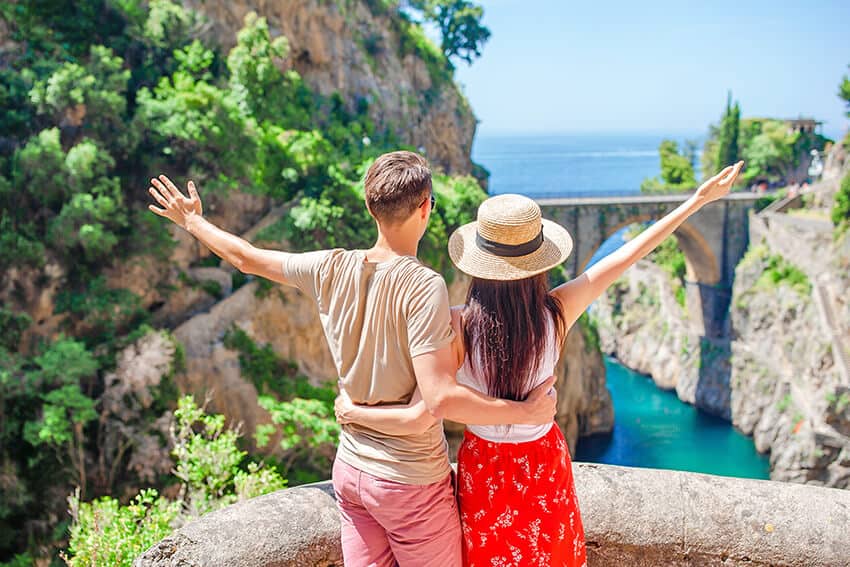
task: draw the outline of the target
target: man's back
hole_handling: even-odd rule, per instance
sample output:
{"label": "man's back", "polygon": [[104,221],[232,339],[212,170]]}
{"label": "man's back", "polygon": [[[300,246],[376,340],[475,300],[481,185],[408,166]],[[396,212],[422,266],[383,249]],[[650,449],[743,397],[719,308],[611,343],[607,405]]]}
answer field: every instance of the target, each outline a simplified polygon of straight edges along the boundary
{"label": "man's back", "polygon": [[[339,249],[289,256],[283,266],[284,275],[302,291],[316,300],[325,334],[344,388],[355,403],[370,404],[406,404],[417,387],[412,358],[439,349],[450,343],[453,337],[450,322],[448,294],[442,277],[410,256],[400,256],[383,263],[368,262],[363,250],[348,251]],[[337,458],[358,469],[378,477],[408,484],[430,484],[445,478],[450,471],[442,425],[437,423],[422,434],[391,436],[357,425],[343,425]]]}

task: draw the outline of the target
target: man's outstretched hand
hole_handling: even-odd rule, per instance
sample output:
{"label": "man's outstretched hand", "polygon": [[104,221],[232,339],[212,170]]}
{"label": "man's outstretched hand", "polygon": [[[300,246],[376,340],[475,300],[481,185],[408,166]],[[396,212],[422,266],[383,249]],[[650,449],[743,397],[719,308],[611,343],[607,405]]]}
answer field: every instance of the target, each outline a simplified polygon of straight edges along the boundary
{"label": "man's outstretched hand", "polygon": [[189,197],[185,196],[165,174],[151,180],[152,187],[149,187],[149,192],[162,208],[150,204],[148,208],[158,215],[169,219],[186,230],[188,219],[194,216],[202,217],[202,204],[196,188],[192,181],[188,181],[188,189]]}

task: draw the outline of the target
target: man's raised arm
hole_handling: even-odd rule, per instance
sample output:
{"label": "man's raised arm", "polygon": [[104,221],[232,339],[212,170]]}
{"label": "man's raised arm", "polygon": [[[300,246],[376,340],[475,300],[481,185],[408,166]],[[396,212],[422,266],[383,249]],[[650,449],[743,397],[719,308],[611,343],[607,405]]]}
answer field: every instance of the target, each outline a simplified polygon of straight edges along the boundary
{"label": "man's raised arm", "polygon": [[249,242],[217,227],[203,217],[202,204],[196,188],[192,181],[188,182],[188,196],[187,198],[166,175],[160,175],[159,178],[153,178],[148,191],[160,206],[150,204],[148,208],[157,215],[167,218],[191,234],[213,252],[243,273],[257,275],[283,284],[294,285],[285,278],[282,268],[283,262],[289,253],[280,251],[260,249],[254,246]]}

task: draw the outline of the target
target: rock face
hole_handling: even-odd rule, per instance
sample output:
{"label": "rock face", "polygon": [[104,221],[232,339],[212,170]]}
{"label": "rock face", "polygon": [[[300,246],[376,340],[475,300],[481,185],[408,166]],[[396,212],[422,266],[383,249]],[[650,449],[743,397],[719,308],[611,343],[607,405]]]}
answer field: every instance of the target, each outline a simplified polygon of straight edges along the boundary
{"label": "rock face", "polygon": [[[850,523],[850,491],[669,471],[574,463],[573,470],[585,530],[589,564],[609,566],[689,566],[693,565],[819,567],[848,565],[846,526]],[[313,485],[279,491],[226,507],[195,520],[148,549],[134,561],[134,567],[186,566],[323,567],[342,564],[338,514],[329,481]]]}
{"label": "rock face", "polygon": [[[784,215],[769,215],[765,218],[752,219],[752,237],[757,246],[738,267],[733,298],[732,318],[736,336],[732,344],[731,398],[733,423],[745,433],[753,435],[758,451],[771,451],[771,478],[846,488],[850,486],[850,385],[838,358],[846,355],[848,312],[846,298],[850,283],[847,268],[850,263],[850,247],[845,241],[832,244],[831,227],[826,223],[822,232],[809,223]],[[763,276],[771,257],[784,259],[806,275],[808,287],[789,285],[788,279],[766,288]],[[832,313],[832,320],[846,326],[833,331],[826,323],[828,311]]]}
{"label": "rock face", "polygon": [[440,80],[430,72],[425,62],[410,51],[409,43],[389,13],[395,7],[384,7],[384,3],[352,0],[330,2],[318,0],[258,1],[189,0],[187,4],[209,16],[217,40],[226,48],[232,47],[247,12],[254,11],[268,20],[272,34],[283,34],[289,41],[290,55],[285,64],[298,71],[312,88],[325,96],[339,92],[353,109],[362,101],[368,103],[370,115],[378,126],[390,128],[399,135],[402,143],[423,149],[432,164],[450,173],[469,173],[471,169],[470,152],[476,121],[466,100],[452,81]]}
{"label": "rock face", "polygon": [[847,361],[850,354],[850,303],[847,299],[850,288],[850,237],[833,242],[831,223],[805,216],[771,213],[750,216],[750,251],[737,266],[730,310],[733,334],[727,341],[704,339],[690,328],[685,311],[674,301],[667,273],[649,262],[638,262],[595,306],[602,350],[618,357],[625,365],[651,375],[660,388],[675,389],[680,399],[731,421],[740,431],[753,436],[758,451],[771,453],[771,479],[850,488],[850,375]]}
{"label": "rock face", "polygon": [[659,388],[675,391],[681,400],[694,405],[711,414],[730,419],[729,392],[728,386],[729,366],[723,353],[728,353],[728,344],[721,340],[711,340],[700,335],[689,320],[687,310],[676,301],[669,274],[649,260],[641,260],[621,277],[594,306],[592,311],[598,326],[602,351],[616,357],[625,365],[639,372],[650,375]]}

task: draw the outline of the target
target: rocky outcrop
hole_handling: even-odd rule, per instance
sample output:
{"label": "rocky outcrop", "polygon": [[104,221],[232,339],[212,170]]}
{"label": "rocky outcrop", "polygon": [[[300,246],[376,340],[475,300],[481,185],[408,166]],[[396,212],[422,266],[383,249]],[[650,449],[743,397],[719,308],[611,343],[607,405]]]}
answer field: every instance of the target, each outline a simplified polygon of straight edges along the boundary
{"label": "rocky outcrop", "polygon": [[384,2],[300,0],[281,1],[261,0],[256,2],[211,0],[188,0],[187,4],[209,17],[216,39],[226,48],[232,46],[248,12],[254,11],[268,20],[272,34],[283,34],[289,40],[290,56],[283,65],[297,70],[312,88],[325,96],[339,92],[352,108],[368,102],[369,114],[378,126],[396,132],[402,143],[423,149],[432,164],[450,173],[469,173],[472,167],[470,155],[476,120],[465,98],[454,83],[431,72],[425,61],[412,52],[411,39],[405,37],[394,6],[387,6]]}
{"label": "rocky outcrop", "polygon": [[[839,366],[840,349],[845,349],[839,330],[837,342],[825,320],[825,311],[833,312],[835,321],[849,322],[846,303],[831,301],[833,297],[846,297],[850,282],[846,267],[850,262],[850,246],[841,242],[833,245],[829,224],[820,232],[810,223],[781,214],[752,219],[751,231],[754,246],[737,269],[731,314],[736,337],[732,343],[731,399],[733,423],[744,432],[753,435],[757,450],[771,452],[771,478],[848,488],[850,483],[850,386]],[[768,284],[777,257],[802,275]],[[833,271],[832,266],[844,266],[843,270]],[[828,305],[817,304],[828,300]]]}
{"label": "rocky outcrop", "polygon": [[659,388],[675,391],[680,399],[714,415],[730,419],[728,379],[728,342],[701,336],[689,319],[687,310],[676,301],[670,276],[661,268],[649,260],[641,260],[608,289],[605,295],[594,304],[592,312],[598,326],[602,351],[620,360],[625,366],[650,376]]}
{"label": "rocky outcrop", "polygon": [[850,382],[842,368],[842,357],[850,356],[850,303],[847,292],[850,288],[850,238],[833,241],[831,224],[811,217],[764,212],[750,217],[750,250],[737,267],[730,309],[733,335],[726,340],[709,340],[694,332],[683,309],[674,300],[668,275],[659,267],[642,260],[611,288],[594,308],[603,351],[617,356],[625,365],[651,375],[660,388],[675,389],[680,399],[731,421],[740,431],[753,436],[757,450],[771,453],[771,479],[850,488]]}
{"label": "rocky outcrop", "polygon": [[[846,525],[850,524],[850,491],[670,471],[585,464],[572,465],[586,537],[589,564],[617,567],[717,565],[742,566],[831,567],[848,564]],[[235,504],[189,523],[143,553],[134,561],[134,567],[196,566],[323,567],[342,564],[338,515],[329,481],[315,485],[284,490]]]}

